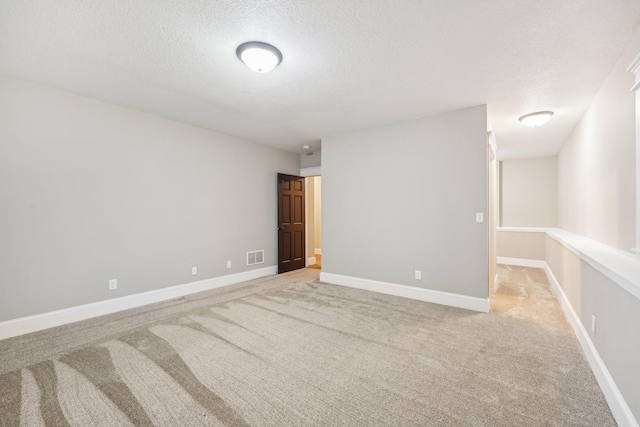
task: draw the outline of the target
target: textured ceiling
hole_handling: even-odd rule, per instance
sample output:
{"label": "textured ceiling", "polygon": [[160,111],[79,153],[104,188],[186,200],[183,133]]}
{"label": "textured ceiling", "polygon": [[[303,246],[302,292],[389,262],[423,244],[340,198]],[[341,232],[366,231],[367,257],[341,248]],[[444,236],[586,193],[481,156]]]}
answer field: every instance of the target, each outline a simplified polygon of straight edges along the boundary
{"label": "textured ceiling", "polygon": [[[555,154],[581,116],[640,23],[640,0],[506,0],[472,1],[409,0],[395,1],[369,0],[132,0],[1,0],[0,5],[0,73],[20,78],[300,153],[305,143],[317,149],[322,137],[487,103],[502,158]],[[284,55],[283,63],[269,74],[252,73],[234,56],[237,45],[254,39],[276,45]],[[525,128],[516,120],[520,115],[539,110],[557,111],[550,124],[538,129]]]}

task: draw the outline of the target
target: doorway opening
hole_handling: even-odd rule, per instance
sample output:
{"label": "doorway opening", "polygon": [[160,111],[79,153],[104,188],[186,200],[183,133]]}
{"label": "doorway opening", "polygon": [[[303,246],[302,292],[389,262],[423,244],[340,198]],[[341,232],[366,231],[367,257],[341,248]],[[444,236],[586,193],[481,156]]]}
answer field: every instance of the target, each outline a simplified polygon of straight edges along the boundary
{"label": "doorway opening", "polygon": [[306,266],[309,268],[321,269],[322,265],[322,202],[321,198],[322,190],[322,180],[320,176],[305,177],[305,183],[306,193],[305,198],[306,204],[305,208],[306,216],[306,251],[307,255]]}
{"label": "doorway opening", "polygon": [[278,274],[280,274],[306,267],[305,212],[305,178],[297,176],[277,173],[278,237]]}

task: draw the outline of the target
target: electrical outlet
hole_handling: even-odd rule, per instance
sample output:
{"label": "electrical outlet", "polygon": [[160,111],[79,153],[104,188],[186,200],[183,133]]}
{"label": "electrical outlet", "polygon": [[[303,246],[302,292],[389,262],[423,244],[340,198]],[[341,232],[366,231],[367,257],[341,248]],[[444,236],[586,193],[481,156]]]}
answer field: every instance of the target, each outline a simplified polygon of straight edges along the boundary
{"label": "electrical outlet", "polygon": [[591,325],[592,333],[596,334],[596,319],[595,315],[592,315],[592,320]]}
{"label": "electrical outlet", "polygon": [[226,266],[227,270],[228,269],[232,267],[232,261],[227,261]]}
{"label": "electrical outlet", "polygon": [[113,279],[109,280],[109,290],[116,290],[117,288],[117,279]]}
{"label": "electrical outlet", "polygon": [[416,270],[415,273],[415,279],[420,280],[421,280],[421,272],[420,270]]}
{"label": "electrical outlet", "polygon": [[193,275],[197,275],[197,267],[192,267],[191,274]]}

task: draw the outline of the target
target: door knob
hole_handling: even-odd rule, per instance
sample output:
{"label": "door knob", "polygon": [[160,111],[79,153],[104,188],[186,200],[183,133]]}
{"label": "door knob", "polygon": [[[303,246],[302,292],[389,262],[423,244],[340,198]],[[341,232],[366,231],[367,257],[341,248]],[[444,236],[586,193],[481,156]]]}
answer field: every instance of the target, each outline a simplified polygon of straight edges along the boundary
{"label": "door knob", "polygon": [[279,231],[285,230],[284,229],[284,227],[282,226],[280,226],[276,229]]}

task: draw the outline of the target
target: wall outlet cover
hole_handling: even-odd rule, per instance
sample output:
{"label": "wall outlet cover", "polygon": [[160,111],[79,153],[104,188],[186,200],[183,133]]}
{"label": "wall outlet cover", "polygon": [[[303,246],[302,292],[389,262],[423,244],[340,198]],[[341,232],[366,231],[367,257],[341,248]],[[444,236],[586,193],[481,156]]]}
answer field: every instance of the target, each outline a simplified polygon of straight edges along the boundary
{"label": "wall outlet cover", "polygon": [[117,288],[117,279],[113,279],[109,280],[109,290],[116,290]]}

